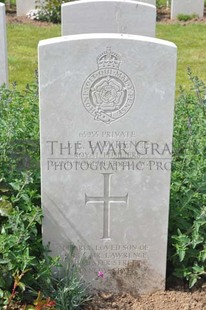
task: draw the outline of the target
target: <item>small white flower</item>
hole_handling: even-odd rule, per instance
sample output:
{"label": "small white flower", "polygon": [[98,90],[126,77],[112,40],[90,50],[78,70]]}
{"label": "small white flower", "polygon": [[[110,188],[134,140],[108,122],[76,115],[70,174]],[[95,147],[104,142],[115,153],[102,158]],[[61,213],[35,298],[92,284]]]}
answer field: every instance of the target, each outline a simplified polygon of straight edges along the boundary
{"label": "small white flower", "polygon": [[30,10],[26,15],[28,18],[34,20],[39,18],[39,9],[32,9],[34,10]]}

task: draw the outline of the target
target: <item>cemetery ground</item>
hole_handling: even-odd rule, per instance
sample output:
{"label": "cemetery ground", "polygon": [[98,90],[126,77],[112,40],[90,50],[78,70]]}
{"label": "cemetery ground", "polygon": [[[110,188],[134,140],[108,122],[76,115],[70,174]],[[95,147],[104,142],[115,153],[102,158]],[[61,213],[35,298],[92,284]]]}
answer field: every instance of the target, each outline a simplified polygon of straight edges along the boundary
{"label": "cemetery ground", "polygon": [[[157,310],[161,309],[176,310],[202,310],[206,309],[205,261],[206,257],[205,242],[206,238],[205,229],[206,225],[205,214],[205,179],[202,175],[206,173],[205,154],[205,85],[189,73],[189,79],[186,78],[187,67],[190,66],[195,75],[205,80],[205,45],[206,41],[205,28],[205,20],[185,23],[170,23],[167,19],[157,24],[157,36],[172,41],[177,44],[179,52],[178,63],[177,88],[181,85],[188,90],[177,99],[174,135],[174,158],[171,194],[171,205],[172,211],[170,221],[171,226],[170,231],[174,237],[169,239],[171,253],[168,268],[167,291],[144,296],[132,296],[127,294],[117,295],[102,292],[82,309],[89,310],[105,309],[138,310]],[[9,287],[7,298],[10,302],[10,306],[2,309],[12,310],[51,309],[71,310],[75,308],[56,307],[52,300],[44,298],[36,299],[36,304],[28,307],[12,302],[12,298],[20,296],[21,290],[35,282],[30,272],[32,268],[36,271],[36,278],[35,289],[47,294],[45,288],[49,283],[50,271],[44,266],[44,258],[40,257],[38,265],[34,257],[39,255],[40,241],[37,237],[40,231],[35,227],[41,223],[41,212],[39,208],[39,171],[36,163],[38,159],[38,100],[36,87],[33,83],[34,79],[34,72],[37,67],[37,56],[36,48],[39,40],[60,35],[60,26],[34,22],[10,16],[8,20],[8,33],[10,84],[17,80],[17,90],[12,91],[0,90],[2,102],[0,108],[1,120],[0,124],[1,136],[1,141],[5,150],[4,157],[0,164],[0,169],[3,173],[4,180],[1,184],[0,191],[4,193],[4,200],[8,211],[1,209],[1,216],[3,213],[4,229],[1,239],[6,249],[1,264],[4,275],[0,282],[1,288],[3,283]],[[21,177],[22,160],[17,155],[22,153],[15,141],[29,141],[29,158],[23,159],[30,167],[36,167],[34,175],[29,174],[26,169]],[[176,274],[187,277],[191,282],[199,281],[190,289],[186,280],[178,280],[171,275],[171,269],[176,268]],[[13,275],[16,282],[12,292],[12,273],[14,266],[25,272]],[[26,252],[28,241],[35,245],[31,253]],[[3,238],[11,233],[11,229],[13,233],[7,240]],[[179,235],[174,233],[179,227],[180,231]],[[55,265],[54,261],[49,261],[50,266]],[[12,107],[8,111],[8,101]],[[27,83],[32,85],[25,90]],[[171,251],[172,243],[176,244]],[[4,269],[9,262],[8,270]],[[6,299],[0,290],[1,297]],[[15,213],[10,215],[8,210]],[[20,241],[22,246],[17,246]],[[13,251],[15,255],[9,255]],[[33,211],[35,206],[37,211]]]}
{"label": "cemetery ground", "polygon": [[[37,47],[39,40],[60,36],[61,31],[59,25],[50,24],[43,22],[32,21],[25,17],[17,17],[13,12],[7,14],[8,28],[9,69],[10,82],[18,81],[17,87],[24,90],[24,86],[32,81],[34,77],[33,73],[37,67]],[[169,11],[165,9],[159,12],[156,33],[157,38],[159,38],[173,42],[177,45],[178,49],[177,83],[177,92],[180,85],[189,89],[189,83],[186,77],[186,72],[188,66],[200,78],[204,79],[205,44],[206,40],[205,30],[206,16],[202,19],[197,19],[186,22],[171,21],[169,17]],[[24,66],[24,71],[20,70]]]}

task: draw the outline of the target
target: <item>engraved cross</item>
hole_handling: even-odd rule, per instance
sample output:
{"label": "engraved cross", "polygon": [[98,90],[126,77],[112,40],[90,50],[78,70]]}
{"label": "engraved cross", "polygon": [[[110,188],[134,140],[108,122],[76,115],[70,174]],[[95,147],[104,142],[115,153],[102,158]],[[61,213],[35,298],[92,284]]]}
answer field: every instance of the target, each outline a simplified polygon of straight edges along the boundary
{"label": "engraved cross", "polygon": [[111,239],[110,236],[110,209],[111,203],[125,203],[127,207],[128,199],[128,194],[124,196],[111,196],[110,193],[110,184],[112,173],[102,173],[102,174],[104,178],[104,193],[103,197],[95,197],[87,196],[87,194],[85,194],[85,205],[88,203],[102,203],[104,204],[103,215],[103,235],[102,239]]}

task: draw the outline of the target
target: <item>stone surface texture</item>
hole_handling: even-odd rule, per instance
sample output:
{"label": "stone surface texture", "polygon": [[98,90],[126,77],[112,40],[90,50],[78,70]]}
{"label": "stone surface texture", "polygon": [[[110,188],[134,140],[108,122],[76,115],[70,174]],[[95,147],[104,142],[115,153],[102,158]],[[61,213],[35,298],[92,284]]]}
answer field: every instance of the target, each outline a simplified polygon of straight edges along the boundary
{"label": "stone surface texture", "polygon": [[43,227],[44,244],[51,242],[52,254],[64,256],[70,244],[76,245],[76,257],[84,257],[83,274],[96,290],[115,292],[128,292],[134,294],[146,293],[164,289],[166,264],[170,177],[171,154],[176,63],[176,46],[172,43],[147,37],[116,34],[93,34],[88,35],[77,35],[41,41],[39,45],[39,73],[41,124],[41,165],[42,203],[44,212]]}
{"label": "stone surface texture", "polygon": [[5,5],[2,3],[0,3],[0,85],[5,84],[3,83],[8,84],[8,70],[7,51],[7,45],[6,28],[5,9]]}
{"label": "stone surface texture", "polygon": [[138,0],[141,2],[149,4],[156,6],[156,0]]}
{"label": "stone surface texture", "polygon": [[62,35],[68,35],[92,33],[118,33],[142,35],[153,37],[155,36],[156,17],[156,7],[140,2],[135,1],[113,0],[83,0],[62,4]]}
{"label": "stone surface texture", "polygon": [[175,19],[180,14],[190,15],[195,14],[199,16],[199,17],[203,17],[204,13],[204,0],[172,0],[171,5],[171,19]]}
{"label": "stone surface texture", "polygon": [[16,0],[16,4],[17,16],[26,16],[27,13],[31,10],[35,9],[36,4],[36,0]]}

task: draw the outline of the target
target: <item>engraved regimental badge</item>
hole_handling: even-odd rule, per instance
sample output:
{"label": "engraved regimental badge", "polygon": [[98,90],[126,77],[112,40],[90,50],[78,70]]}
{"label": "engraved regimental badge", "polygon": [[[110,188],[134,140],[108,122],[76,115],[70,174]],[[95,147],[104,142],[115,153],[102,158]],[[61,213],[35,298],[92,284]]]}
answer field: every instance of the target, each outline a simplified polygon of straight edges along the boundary
{"label": "engraved regimental badge", "polygon": [[92,73],[86,80],[82,88],[82,101],[84,106],[89,113],[93,116],[95,121],[101,121],[107,124],[109,124],[121,118],[129,111],[133,104],[135,97],[135,92],[133,84],[129,77],[119,69],[121,63],[121,59],[120,55],[111,51],[111,48],[107,48],[97,59],[98,70]]}

